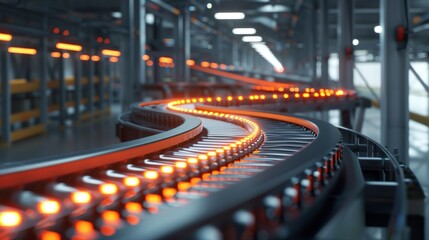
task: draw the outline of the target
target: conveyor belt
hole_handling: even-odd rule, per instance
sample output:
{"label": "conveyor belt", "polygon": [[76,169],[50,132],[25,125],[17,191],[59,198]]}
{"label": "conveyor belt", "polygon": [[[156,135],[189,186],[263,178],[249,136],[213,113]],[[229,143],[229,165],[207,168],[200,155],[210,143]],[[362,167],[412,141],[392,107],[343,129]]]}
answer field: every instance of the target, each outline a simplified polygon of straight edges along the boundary
{"label": "conveyor belt", "polygon": [[[355,225],[342,227],[345,232],[364,228],[363,204],[364,180],[355,155],[345,147],[338,129],[324,122],[316,120],[257,111],[224,108],[219,106],[240,106],[244,104],[280,104],[278,95],[253,95],[175,100],[164,106],[165,101],[149,104],[133,105],[131,113],[119,118],[118,135],[125,140],[135,139],[109,148],[100,149],[26,166],[5,169],[0,172],[1,199],[0,204],[0,238],[33,239],[89,239],[102,238],[123,239],[151,239],[200,238],[204,236],[216,236],[227,239],[257,239],[325,237],[341,236],[328,226],[336,222],[355,220]],[[338,91],[333,95],[328,89],[329,96],[324,96],[324,100],[353,98],[353,93]],[[309,92],[307,104],[320,103],[316,96]],[[396,212],[390,219],[396,219],[404,216]],[[404,193],[398,189],[397,196],[402,197]],[[289,101],[284,94],[280,101]],[[398,174],[396,181],[403,181]],[[392,236],[396,236],[397,232],[391,231]]]}

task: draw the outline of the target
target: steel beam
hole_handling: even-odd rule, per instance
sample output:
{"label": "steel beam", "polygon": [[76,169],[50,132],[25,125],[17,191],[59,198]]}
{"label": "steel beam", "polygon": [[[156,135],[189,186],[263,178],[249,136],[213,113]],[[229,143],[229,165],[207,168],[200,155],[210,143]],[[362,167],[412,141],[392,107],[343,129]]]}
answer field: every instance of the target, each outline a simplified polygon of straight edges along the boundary
{"label": "steel beam", "polygon": [[380,0],[381,6],[380,20],[382,31],[380,35],[381,57],[381,77],[382,81],[381,92],[381,141],[383,145],[388,147],[392,152],[398,151],[399,161],[408,164],[409,132],[409,103],[408,68],[409,64],[408,60],[407,47],[402,43],[398,43],[395,38],[397,26],[405,26],[405,14],[404,1],[400,0]]}
{"label": "steel beam", "polygon": [[59,72],[58,70],[59,76],[58,75],[59,86],[57,90],[58,92],[58,97],[59,113],[58,118],[60,126],[65,126],[67,116],[66,97],[66,93],[65,72],[65,65],[63,56],[62,58],[63,52],[61,52],[61,57],[57,60],[59,60]]}
{"label": "steel beam", "polygon": [[329,75],[328,71],[329,65],[328,67],[329,57],[329,43],[328,20],[328,0],[321,0],[320,3],[320,48],[321,66],[321,70],[320,85],[324,87],[328,87],[329,83]]}
{"label": "steel beam", "polygon": [[134,32],[132,32],[134,39],[134,52],[132,52],[132,56],[134,67],[134,75],[133,79],[134,85],[134,97],[133,101],[137,101],[142,98],[140,90],[142,85],[146,83],[146,66],[145,61],[142,60],[142,56],[146,53],[145,49],[146,43],[146,7],[145,9],[146,0],[134,0]]}
{"label": "steel beam", "polygon": [[82,77],[82,60],[81,62],[79,55],[81,54],[73,54],[74,56],[74,69],[75,89],[75,97],[74,102],[75,100],[74,115],[75,121],[81,120],[80,119],[80,115],[81,117],[80,111],[80,107],[82,96],[82,83],[81,85]]}
{"label": "steel beam", "polygon": [[177,18],[176,39],[176,57],[177,61],[175,61],[176,68],[176,80],[179,82],[185,82],[189,81],[190,75],[190,69],[186,64],[186,60],[190,58],[190,26],[191,22],[190,15],[190,11],[185,8]]}
{"label": "steel beam", "polygon": [[0,94],[1,100],[1,110],[0,108],[1,114],[1,143],[7,145],[11,144],[11,113],[11,97],[10,74],[10,56],[7,51],[9,44],[7,43],[0,43],[0,66],[1,88]]}
{"label": "steel beam", "polygon": [[341,87],[347,89],[354,89],[353,78],[353,68],[354,64],[353,47],[352,40],[353,42],[353,10],[354,0],[348,0],[346,1],[342,0],[338,0],[338,8],[339,12],[338,17],[337,33],[338,39],[338,46],[339,68],[339,82]]}
{"label": "steel beam", "polygon": [[308,12],[307,16],[309,24],[307,27],[309,35],[308,36],[309,59],[309,61],[310,75],[313,82],[316,81],[317,76],[316,71],[317,73],[316,55],[317,51],[316,45],[317,39],[317,33],[316,22],[317,24],[315,6],[313,1],[311,1],[311,7]]}
{"label": "steel beam", "polygon": [[[47,91],[48,89],[47,85],[48,77],[47,69],[48,65],[48,37],[44,36],[40,38],[40,43],[39,66],[39,71],[40,85],[39,89],[40,95],[40,121],[44,126],[46,131],[46,129],[49,115],[48,114],[48,95]],[[46,16],[43,21],[44,29],[48,29],[48,24]]]}
{"label": "steel beam", "polygon": [[[88,73],[88,81],[87,85],[88,91],[88,96],[87,109],[90,115],[91,114],[92,114],[94,110],[94,106],[95,86],[94,82],[95,66],[95,62],[91,60],[88,63],[89,70]],[[91,43],[90,48],[90,56],[94,55],[93,45]]]}

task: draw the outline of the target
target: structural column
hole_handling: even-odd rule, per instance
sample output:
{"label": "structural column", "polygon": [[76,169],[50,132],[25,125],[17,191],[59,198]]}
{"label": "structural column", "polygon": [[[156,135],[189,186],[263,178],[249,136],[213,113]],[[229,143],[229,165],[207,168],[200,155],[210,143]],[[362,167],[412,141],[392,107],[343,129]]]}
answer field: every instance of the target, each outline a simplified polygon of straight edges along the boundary
{"label": "structural column", "polygon": [[353,42],[353,0],[338,0],[338,23],[337,27],[338,45],[339,69],[339,82],[341,87],[347,89],[354,89],[353,78],[353,68],[354,64],[353,47],[352,40]]}
{"label": "structural column", "polygon": [[329,83],[328,63],[329,59],[329,39],[328,16],[328,0],[321,0],[320,3],[320,46],[321,68],[321,77],[320,82],[321,86],[326,87],[328,87]]}
{"label": "structural column", "polygon": [[309,61],[310,75],[312,79],[312,81],[315,81],[317,77],[316,70],[317,65],[316,62],[316,54],[317,50],[316,45],[317,37],[316,30],[317,32],[316,23],[317,25],[316,18],[316,13],[314,3],[312,0],[310,9],[308,12],[308,21],[309,25],[307,27],[309,35],[308,36],[308,47],[309,51],[308,53],[309,57]]}
{"label": "structural column", "polygon": [[408,164],[408,155],[409,141],[408,137],[409,123],[409,108],[408,63],[408,57],[405,42],[397,42],[395,37],[397,26],[405,26],[404,2],[401,0],[380,0],[381,6],[380,20],[382,31],[380,35],[381,57],[381,77],[382,81],[381,88],[381,141],[383,145],[388,147],[394,153],[398,150],[399,161]]}
{"label": "structural column", "polygon": [[190,59],[190,25],[191,21],[190,16],[190,12],[186,7],[180,12],[182,13],[178,16],[177,23],[176,35],[177,43],[177,61],[175,62],[176,68],[176,77],[177,81],[184,82],[189,81],[190,77],[190,70],[186,63],[186,60]]}
{"label": "structural column", "polygon": [[74,66],[75,70],[74,74],[75,82],[75,102],[74,113],[74,117],[76,121],[80,120],[81,115],[80,112],[80,108],[82,96],[82,83],[81,85],[82,79],[82,62],[80,59],[79,54],[73,54],[74,56]]}
{"label": "structural column", "polygon": [[141,84],[146,82],[146,77],[145,64],[142,60],[145,50],[146,37],[145,30],[145,0],[129,0],[123,2],[122,10],[123,14],[124,24],[129,31],[121,45],[122,52],[124,53],[122,66],[123,66],[122,72],[124,77],[122,83],[123,88],[122,97],[122,104],[123,110],[127,110],[130,104],[138,100]]}
{"label": "structural column", "polygon": [[1,110],[0,108],[1,114],[1,144],[11,145],[10,123],[11,125],[11,91],[9,69],[10,71],[10,57],[7,50],[9,45],[8,43],[0,43],[0,66],[1,88],[0,94],[1,100]]}
{"label": "structural column", "polygon": [[[40,84],[39,90],[40,92],[40,121],[46,130],[48,119],[48,107],[47,84],[48,78],[47,74],[48,58],[48,39],[46,35],[40,38],[39,70]],[[43,27],[45,30],[48,29],[48,23],[47,16],[44,16],[43,21]]]}

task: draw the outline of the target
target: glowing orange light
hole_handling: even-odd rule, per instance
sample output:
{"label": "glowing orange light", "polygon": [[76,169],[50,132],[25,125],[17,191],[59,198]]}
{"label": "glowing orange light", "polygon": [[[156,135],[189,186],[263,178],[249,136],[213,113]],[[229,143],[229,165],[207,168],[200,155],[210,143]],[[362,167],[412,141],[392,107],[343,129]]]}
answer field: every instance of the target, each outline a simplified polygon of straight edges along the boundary
{"label": "glowing orange light", "polygon": [[222,100],[222,98],[221,97],[217,97],[216,99],[218,102]]}
{"label": "glowing orange light", "polygon": [[61,53],[59,52],[52,52],[51,55],[51,57],[56,58],[57,58],[61,57]]}
{"label": "glowing orange light", "polygon": [[97,37],[96,41],[99,43],[101,43],[103,40],[103,38],[101,37]]}
{"label": "glowing orange light", "polygon": [[158,204],[162,202],[162,199],[160,195],[156,194],[148,194],[145,196],[145,200],[149,203],[151,203]]}
{"label": "glowing orange light", "polygon": [[91,60],[95,62],[100,61],[100,57],[96,55],[92,55],[91,58]]}
{"label": "glowing orange light", "polygon": [[64,36],[69,36],[70,34],[69,30],[64,30],[63,33]]}
{"label": "glowing orange light", "polygon": [[119,221],[120,217],[118,212],[109,210],[107,210],[102,213],[102,219],[107,222],[113,223]]}
{"label": "glowing orange light", "polygon": [[217,68],[220,66],[216,63],[210,63],[210,67],[213,68]]}
{"label": "glowing orange light", "polygon": [[159,60],[160,63],[164,63],[168,64],[173,63],[173,58],[169,57],[160,57]]}
{"label": "glowing orange light", "polygon": [[123,179],[124,185],[125,185],[129,187],[134,187],[139,186],[140,182],[140,180],[136,177],[127,177]]}
{"label": "glowing orange light", "polygon": [[133,225],[137,225],[140,221],[139,217],[132,215],[128,216],[127,215],[126,219],[129,224]]}
{"label": "glowing orange light", "polygon": [[211,151],[207,153],[207,156],[214,157],[216,156],[216,152]]}
{"label": "glowing orange light", "polygon": [[111,236],[116,233],[114,232],[116,231],[114,227],[106,225],[103,225],[100,229],[100,231],[103,235],[107,236]]}
{"label": "glowing orange light", "polygon": [[204,67],[209,67],[210,65],[210,63],[205,61],[203,61],[202,63],[201,61],[201,66]]}
{"label": "glowing orange light", "polygon": [[260,97],[263,101],[265,99],[265,95],[260,95]]}
{"label": "glowing orange light", "polygon": [[289,98],[289,95],[288,94],[284,94],[283,96],[285,99]]}
{"label": "glowing orange light", "polygon": [[177,192],[178,191],[174,188],[164,188],[162,191],[162,195],[166,198],[170,198],[174,196]]}
{"label": "glowing orange light", "polygon": [[91,195],[87,192],[83,191],[80,191],[72,193],[71,198],[74,203],[79,204],[85,204],[90,202],[91,200]]}
{"label": "glowing orange light", "polygon": [[273,99],[277,99],[279,97],[275,94],[273,94],[272,97]]}
{"label": "glowing orange light", "polygon": [[38,211],[43,214],[55,214],[59,212],[60,210],[60,205],[57,201],[53,200],[44,200],[38,204]]}
{"label": "glowing orange light", "polygon": [[61,235],[59,233],[50,231],[42,231],[42,233],[40,235],[40,239],[43,240],[61,240]]}
{"label": "glowing orange light", "polygon": [[53,33],[56,34],[60,33],[60,29],[58,27],[54,27],[56,28],[53,28]]}
{"label": "glowing orange light", "polygon": [[299,98],[300,96],[299,92],[298,94],[297,92],[294,96],[295,98]]}
{"label": "glowing orange light", "polygon": [[224,70],[225,69],[227,68],[227,65],[223,64],[220,64],[220,68]]}
{"label": "glowing orange light", "polygon": [[154,171],[145,171],[143,174],[146,179],[157,179],[158,177],[158,172]]}
{"label": "glowing orange light", "polygon": [[340,96],[344,95],[344,91],[342,90],[337,90],[335,94],[338,96]]}
{"label": "glowing orange light", "polygon": [[142,205],[140,203],[134,202],[127,202],[125,205],[126,210],[133,213],[138,213],[142,212]]}
{"label": "glowing orange light", "polygon": [[198,159],[196,158],[188,158],[187,161],[189,164],[194,164],[198,163]]}
{"label": "glowing orange light", "polygon": [[80,51],[82,50],[82,46],[80,45],[75,44],[63,43],[60,42],[56,44],[56,48],[59,49],[73,51]]}
{"label": "glowing orange light", "polygon": [[228,96],[227,99],[228,101],[232,101],[233,100],[232,96]]}
{"label": "glowing orange light", "polygon": [[212,102],[212,98],[207,98],[207,102]]}
{"label": "glowing orange light", "polygon": [[20,54],[30,55],[34,55],[37,54],[37,50],[33,48],[14,47],[9,47],[8,50],[9,53]]}
{"label": "glowing orange light", "polygon": [[178,168],[182,169],[187,167],[187,163],[185,162],[176,162],[175,165],[176,168]]}
{"label": "glowing orange light", "polygon": [[62,57],[66,59],[70,58],[70,54],[66,52],[67,53],[63,53],[62,56]]}
{"label": "glowing orange light", "polygon": [[14,227],[20,225],[22,221],[22,217],[21,214],[15,211],[3,211],[5,212],[0,212],[0,227]]}
{"label": "glowing orange light", "polygon": [[109,61],[113,63],[117,63],[119,61],[118,57],[111,57],[110,56]]}
{"label": "glowing orange light", "polygon": [[170,166],[162,166],[160,170],[161,170],[162,173],[165,173],[170,174],[174,172],[174,168]]}
{"label": "glowing orange light", "polygon": [[8,42],[12,40],[12,35],[10,34],[0,33],[0,41],[4,41]]}
{"label": "glowing orange light", "polygon": [[207,160],[208,158],[208,156],[206,155],[200,154],[202,155],[198,155],[198,159],[201,160]]}
{"label": "glowing orange light", "polygon": [[186,60],[186,65],[190,66],[194,66],[195,65],[195,61],[190,59]]}
{"label": "glowing orange light", "polygon": [[224,153],[224,150],[222,149],[216,149],[216,153]]}
{"label": "glowing orange light", "polygon": [[226,151],[230,150],[231,148],[229,146],[225,146],[222,148]]}
{"label": "glowing orange light", "polygon": [[152,60],[148,60],[146,63],[146,65],[150,67],[153,66],[153,61]]}
{"label": "glowing orange light", "polygon": [[305,98],[309,98],[310,96],[310,94],[306,92],[307,93],[303,93],[303,97]]}
{"label": "glowing orange light", "polygon": [[105,44],[109,44],[110,43],[110,39],[109,38],[105,38],[104,41]]}
{"label": "glowing orange light", "polygon": [[104,49],[100,52],[104,55],[107,56],[112,56],[117,57],[121,56],[121,52],[117,50],[108,49]]}
{"label": "glowing orange light", "polygon": [[285,88],[282,87],[278,88],[279,93],[280,92],[283,92],[285,90],[283,89]]}
{"label": "glowing orange light", "polygon": [[314,97],[319,97],[319,93],[316,92],[312,95],[314,95]]}
{"label": "glowing orange light", "polygon": [[201,178],[197,178],[195,177],[190,179],[190,183],[194,185],[200,182],[201,180]]}
{"label": "glowing orange light", "polygon": [[76,221],[74,226],[76,231],[76,232],[84,234],[86,234],[90,233],[94,230],[93,225],[91,222],[79,220],[80,221]]}
{"label": "glowing orange light", "polygon": [[111,183],[105,183],[100,185],[99,190],[102,194],[108,195],[112,195],[117,193],[118,189],[116,185]]}
{"label": "glowing orange light", "polygon": [[85,61],[86,61],[90,60],[90,56],[85,54],[84,54],[80,56],[80,60]]}
{"label": "glowing orange light", "polygon": [[238,96],[238,100],[241,101],[243,100],[243,96]]}
{"label": "glowing orange light", "polygon": [[181,191],[185,191],[191,187],[191,183],[189,182],[179,182],[177,186],[180,192]]}
{"label": "glowing orange light", "polygon": [[146,61],[150,59],[150,56],[146,54],[144,54],[142,58],[145,62]]}

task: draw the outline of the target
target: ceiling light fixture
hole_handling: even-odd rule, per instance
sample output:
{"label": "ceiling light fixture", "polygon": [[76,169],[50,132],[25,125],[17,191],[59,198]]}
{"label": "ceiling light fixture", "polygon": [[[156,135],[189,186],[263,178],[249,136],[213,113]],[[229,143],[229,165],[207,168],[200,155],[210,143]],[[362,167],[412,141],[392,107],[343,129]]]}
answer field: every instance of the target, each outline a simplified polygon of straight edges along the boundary
{"label": "ceiling light fixture", "polygon": [[208,8],[206,9],[211,9],[212,7],[212,3],[207,3],[206,7]]}
{"label": "ceiling light fixture", "polygon": [[256,29],[254,28],[235,28],[232,30],[233,34],[240,35],[249,35],[254,34],[256,33]]}
{"label": "ceiling light fixture", "polygon": [[274,55],[270,49],[264,43],[258,42],[260,43],[252,43],[251,45],[255,50],[257,52],[267,61],[273,66],[275,71],[280,73],[285,71],[283,70],[285,70],[283,66],[280,62]]}
{"label": "ceiling light fixture", "polygon": [[352,44],[355,46],[359,45],[359,40],[357,39],[353,39]]}
{"label": "ceiling light fixture", "polygon": [[374,32],[380,34],[382,31],[382,27],[379,25],[374,27]]}
{"label": "ceiling light fixture", "polygon": [[243,19],[245,18],[245,14],[242,12],[217,12],[219,13],[215,13],[214,18],[220,20],[236,20]]}
{"label": "ceiling light fixture", "polygon": [[260,42],[262,41],[262,37],[258,36],[244,36],[243,38],[242,36],[242,41],[245,42]]}

